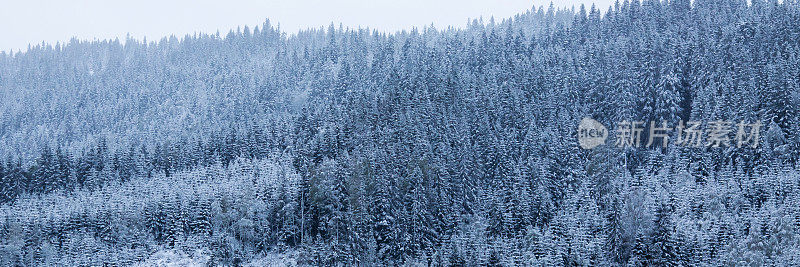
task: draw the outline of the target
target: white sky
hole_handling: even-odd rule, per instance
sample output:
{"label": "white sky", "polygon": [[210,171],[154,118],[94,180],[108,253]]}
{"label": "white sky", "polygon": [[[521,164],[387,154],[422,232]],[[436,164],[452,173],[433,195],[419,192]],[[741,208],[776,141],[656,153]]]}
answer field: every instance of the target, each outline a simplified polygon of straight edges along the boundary
{"label": "white sky", "polygon": [[[468,19],[493,16],[499,20],[527,10],[534,6],[549,6],[550,0],[394,0],[230,0],[226,1],[190,0],[76,0],[72,1],[40,0],[0,0],[0,51],[27,49],[29,44],[65,42],[74,37],[85,40],[119,38],[124,41],[126,34],[138,39],[146,36],[148,40],[156,40],[174,33],[177,37],[196,32],[215,33],[218,29],[223,36],[228,30],[245,25],[261,25],[268,17],[273,24],[279,23],[283,32],[292,33],[302,29],[326,26],[332,22],[353,28],[361,26],[386,31],[394,31],[433,24],[439,29],[449,25],[460,27],[466,25]],[[553,0],[555,6],[578,8],[582,2],[588,9],[594,1],[604,13],[615,0]]]}

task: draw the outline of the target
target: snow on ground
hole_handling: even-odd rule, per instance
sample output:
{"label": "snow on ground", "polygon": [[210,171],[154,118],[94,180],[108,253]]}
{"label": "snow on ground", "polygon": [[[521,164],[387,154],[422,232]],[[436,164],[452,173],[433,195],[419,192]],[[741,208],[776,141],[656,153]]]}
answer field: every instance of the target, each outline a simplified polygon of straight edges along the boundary
{"label": "snow on ground", "polygon": [[181,250],[171,249],[166,250],[160,250],[152,255],[146,260],[133,266],[184,266],[188,267],[195,266],[208,266],[210,260],[209,251],[205,250],[196,250],[190,255]]}
{"label": "snow on ground", "polygon": [[[190,254],[178,249],[166,249],[156,252],[144,261],[134,265],[138,267],[153,266],[185,267],[202,266],[210,266],[210,251],[199,249]],[[296,260],[297,256],[297,252],[292,251],[281,253],[269,253],[268,255],[254,259],[242,265],[244,266],[251,267],[273,267],[298,266]]]}
{"label": "snow on ground", "polygon": [[264,257],[258,258],[253,260],[248,263],[244,264],[244,266],[249,267],[265,266],[274,267],[294,266],[298,266],[296,261],[297,257],[297,252],[293,251],[281,253],[270,253]]}

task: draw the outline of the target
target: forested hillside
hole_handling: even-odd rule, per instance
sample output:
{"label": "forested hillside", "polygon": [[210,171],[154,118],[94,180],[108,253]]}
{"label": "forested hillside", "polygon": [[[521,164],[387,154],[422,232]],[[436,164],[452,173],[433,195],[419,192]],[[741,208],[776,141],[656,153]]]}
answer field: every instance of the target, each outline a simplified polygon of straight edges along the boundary
{"label": "forested hillside", "polygon": [[[336,26],[287,34],[269,24],[230,32],[166,38],[155,42],[130,39],[36,45],[26,51],[0,54],[0,265],[126,265],[144,261],[158,251],[173,250],[203,254],[212,264],[241,265],[278,252],[296,256],[296,263],[316,265],[552,265],[800,265],[800,5],[799,1],[679,0],[670,2],[626,0],[607,9],[537,7],[511,18],[474,20],[462,28],[436,29],[432,27],[392,33]],[[577,123],[588,116],[613,129],[621,121],[665,121],[673,127],[680,121],[758,121],[764,124],[756,147],[731,145],[687,147],[672,141],[665,147],[616,147],[612,141],[591,150],[578,147]]]}

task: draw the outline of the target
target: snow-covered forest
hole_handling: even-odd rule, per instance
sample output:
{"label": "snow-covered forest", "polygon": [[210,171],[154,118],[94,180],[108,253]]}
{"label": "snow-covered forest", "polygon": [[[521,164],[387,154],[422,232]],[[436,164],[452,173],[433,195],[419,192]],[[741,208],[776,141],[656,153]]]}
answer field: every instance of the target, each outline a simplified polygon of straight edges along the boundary
{"label": "snow-covered forest", "polygon": [[[433,27],[391,33],[337,26],[286,34],[268,21],[261,26],[228,32],[148,40],[79,41],[32,46],[24,52],[0,52],[0,266],[86,266],[154,264],[167,254],[201,265],[262,265],[284,260],[301,265],[568,266],[605,265],[711,266],[730,265],[800,265],[800,1],[746,0],[626,0],[611,7],[535,8],[507,19],[477,19],[462,28],[437,29]],[[672,142],[666,147],[617,147],[610,143],[590,150],[578,147],[577,124],[588,116],[610,127],[626,120],[657,121],[762,121],[759,146],[683,147]]]}

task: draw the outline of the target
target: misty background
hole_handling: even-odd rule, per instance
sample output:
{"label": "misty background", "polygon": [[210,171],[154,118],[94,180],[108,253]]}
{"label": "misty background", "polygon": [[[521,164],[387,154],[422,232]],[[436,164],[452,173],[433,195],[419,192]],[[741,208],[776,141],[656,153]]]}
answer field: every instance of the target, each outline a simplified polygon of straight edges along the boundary
{"label": "misty background", "polygon": [[[0,5],[0,51],[25,51],[29,45],[35,45],[43,42],[51,44],[68,42],[73,37],[83,40],[98,40],[119,38],[123,42],[127,36],[140,40],[145,37],[152,42],[171,35],[179,37],[197,32],[212,33],[219,31],[223,34],[238,27],[260,25],[267,19],[280,26],[281,31],[291,34],[303,29],[325,27],[332,23],[354,28],[361,27],[391,32],[432,25],[441,29],[449,26],[464,27],[469,19],[483,18],[487,20],[493,16],[497,19],[507,18],[534,7],[549,6],[551,2],[543,0],[495,0],[491,1],[469,0],[452,0],[436,1],[414,0],[407,1],[365,0],[324,1],[318,0],[278,1],[235,0],[231,1],[191,1],[187,0],[165,1],[148,0],[136,1],[113,1],[91,0],[68,1],[30,0],[3,1]],[[580,1],[557,0],[552,2],[556,8],[577,8],[584,3],[588,10],[593,2],[603,13],[613,4],[614,0]]]}

